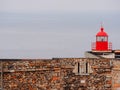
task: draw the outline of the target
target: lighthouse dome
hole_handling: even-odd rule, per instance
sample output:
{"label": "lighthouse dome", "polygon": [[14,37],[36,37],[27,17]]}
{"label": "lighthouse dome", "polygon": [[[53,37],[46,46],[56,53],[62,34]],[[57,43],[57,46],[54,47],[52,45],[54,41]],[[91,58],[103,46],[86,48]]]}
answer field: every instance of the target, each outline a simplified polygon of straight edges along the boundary
{"label": "lighthouse dome", "polygon": [[103,27],[100,28],[101,32],[100,30],[96,35],[97,36],[107,36],[109,35],[105,32]]}

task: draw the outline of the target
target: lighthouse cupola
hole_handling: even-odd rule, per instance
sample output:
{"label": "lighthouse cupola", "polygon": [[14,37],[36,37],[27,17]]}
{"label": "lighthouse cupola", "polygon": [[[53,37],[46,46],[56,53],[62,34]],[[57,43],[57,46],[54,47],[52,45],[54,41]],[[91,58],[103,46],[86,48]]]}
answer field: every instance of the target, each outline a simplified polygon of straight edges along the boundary
{"label": "lighthouse cupola", "polygon": [[108,34],[105,32],[103,27],[101,26],[100,30],[96,35],[96,42],[92,43],[92,51],[97,51],[97,52],[101,51],[99,52],[103,51],[101,52],[105,51],[105,52],[113,50],[112,49],[112,43],[109,43],[108,40]]}

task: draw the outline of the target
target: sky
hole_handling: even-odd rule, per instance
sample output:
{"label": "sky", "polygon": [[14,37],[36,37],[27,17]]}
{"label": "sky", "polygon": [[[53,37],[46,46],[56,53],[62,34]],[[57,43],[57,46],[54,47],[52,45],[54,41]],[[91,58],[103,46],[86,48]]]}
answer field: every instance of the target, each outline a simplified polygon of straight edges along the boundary
{"label": "sky", "polygon": [[91,43],[95,41],[95,37],[96,33],[100,30],[101,22],[109,36],[109,41],[113,43],[113,49],[120,49],[120,24],[120,0],[0,0],[0,58],[23,58],[37,58],[35,59],[42,58],[61,58],[68,57],[66,58],[73,57],[77,58],[80,57],[84,57],[84,52],[86,51],[90,51],[91,49]]}

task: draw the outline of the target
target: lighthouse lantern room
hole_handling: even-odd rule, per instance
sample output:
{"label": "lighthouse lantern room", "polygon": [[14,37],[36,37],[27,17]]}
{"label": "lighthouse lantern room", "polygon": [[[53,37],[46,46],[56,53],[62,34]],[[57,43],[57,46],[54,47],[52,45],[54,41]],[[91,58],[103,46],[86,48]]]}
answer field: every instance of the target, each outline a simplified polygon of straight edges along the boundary
{"label": "lighthouse lantern room", "polygon": [[96,42],[93,42],[92,45],[92,51],[95,52],[108,52],[112,50],[112,43],[110,42],[108,42],[108,34],[105,32],[103,27],[101,26],[100,30],[96,35]]}

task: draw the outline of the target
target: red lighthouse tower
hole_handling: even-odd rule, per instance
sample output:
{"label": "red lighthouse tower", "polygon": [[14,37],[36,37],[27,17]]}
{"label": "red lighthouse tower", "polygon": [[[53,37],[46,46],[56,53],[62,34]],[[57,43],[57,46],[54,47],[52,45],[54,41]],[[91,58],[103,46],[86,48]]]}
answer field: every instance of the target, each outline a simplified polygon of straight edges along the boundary
{"label": "red lighthouse tower", "polygon": [[95,52],[108,52],[112,50],[112,43],[110,42],[108,42],[108,34],[105,32],[103,27],[101,26],[100,30],[96,35],[96,42],[92,43],[92,51]]}
{"label": "red lighthouse tower", "polygon": [[120,59],[120,50],[119,49],[117,50],[112,50],[112,43],[110,42],[108,42],[108,34],[105,32],[103,27],[101,26],[100,30],[96,35],[96,42],[93,42],[92,45],[92,51],[86,51],[85,53],[85,57],[88,58],[115,58]]}

